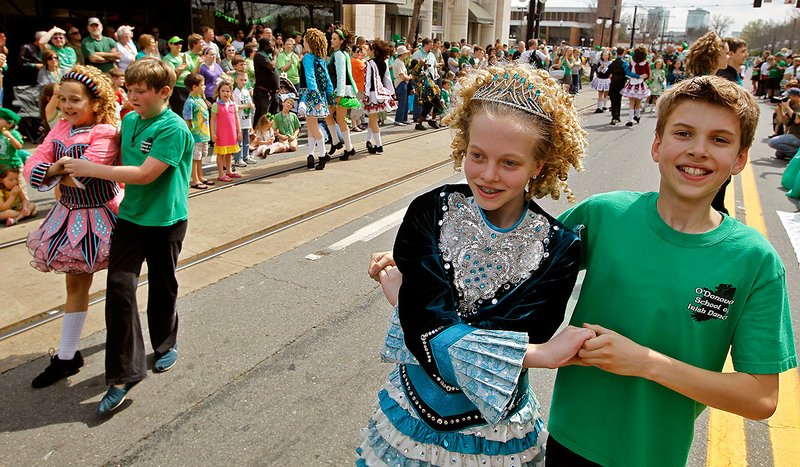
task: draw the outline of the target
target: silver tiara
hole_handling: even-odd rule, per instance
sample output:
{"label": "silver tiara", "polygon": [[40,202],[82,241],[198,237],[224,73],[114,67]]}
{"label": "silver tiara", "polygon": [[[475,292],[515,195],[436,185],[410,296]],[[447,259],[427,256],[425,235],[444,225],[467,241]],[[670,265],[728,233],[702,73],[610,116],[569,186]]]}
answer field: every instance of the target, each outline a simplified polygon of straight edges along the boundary
{"label": "silver tiara", "polygon": [[527,81],[525,77],[521,77],[516,73],[512,75],[505,73],[502,77],[496,73],[490,82],[478,89],[472,97],[472,100],[480,100],[494,102],[513,107],[538,116],[550,122],[553,121],[551,117],[545,113],[540,104],[538,98],[541,94],[541,90],[535,89],[533,84]]}

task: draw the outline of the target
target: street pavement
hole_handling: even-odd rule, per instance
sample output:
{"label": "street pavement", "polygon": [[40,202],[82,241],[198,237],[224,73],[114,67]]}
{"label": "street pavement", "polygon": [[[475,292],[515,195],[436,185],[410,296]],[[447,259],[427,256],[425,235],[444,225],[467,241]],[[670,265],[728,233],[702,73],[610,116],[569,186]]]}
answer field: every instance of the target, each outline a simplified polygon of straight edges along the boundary
{"label": "street pavement", "polygon": [[[449,168],[442,168],[254,243],[179,275],[182,289],[178,305],[181,315],[180,360],[172,371],[150,377],[135,388],[121,409],[111,417],[96,416],[96,405],[104,392],[102,304],[94,307],[81,344],[87,364],[78,375],[44,390],[31,390],[29,382],[46,364],[42,350],[57,343],[60,320],[0,343],[0,396],[4,402],[0,428],[0,465],[350,465],[376,394],[391,367],[380,363],[378,354],[391,311],[376,284],[365,275],[370,252],[391,249],[400,212],[414,196],[442,183],[463,180]],[[323,173],[298,173],[218,192],[192,207],[192,223],[202,224],[190,252],[203,251],[227,231],[205,226],[215,209],[227,215],[239,207],[248,214],[228,240],[290,217],[292,207],[311,192],[324,193],[300,208],[325,204],[372,185],[384,169],[378,157],[368,156],[345,163],[332,163]],[[620,189],[648,191],[657,189],[658,175],[649,153],[656,119],[649,113],[634,128],[608,126],[609,114],[586,115],[590,144],[583,173],[571,175],[570,184],[579,201],[594,193]],[[797,212],[797,205],[778,189],[784,162],[772,160],[763,139],[769,132],[770,109],[766,104],[751,157],[765,229],[786,264],[791,303],[798,303],[798,261],[775,211]],[[776,439],[769,423],[745,422],[746,447],[733,465],[785,465],[793,446],[770,446]],[[407,172],[420,168],[420,147],[428,164],[447,158],[450,132],[430,132],[419,141],[399,142],[380,157],[399,172],[403,158],[408,158]],[[711,465],[718,446],[716,428],[708,429],[708,410],[699,419],[689,466]],[[531,373],[532,384],[547,414],[555,371],[539,370]],[[734,183],[736,215],[743,220],[756,211],[748,186],[737,177]],[[542,200],[542,206],[555,215],[569,205],[563,200]],[[587,89],[576,99],[579,109],[590,105],[594,94]],[[268,210],[255,210],[255,205],[275,201]],[[398,136],[414,132],[400,128]],[[790,423],[789,434],[800,428]],[[305,158],[304,151],[289,157]],[[343,192],[338,185],[353,185]]]}

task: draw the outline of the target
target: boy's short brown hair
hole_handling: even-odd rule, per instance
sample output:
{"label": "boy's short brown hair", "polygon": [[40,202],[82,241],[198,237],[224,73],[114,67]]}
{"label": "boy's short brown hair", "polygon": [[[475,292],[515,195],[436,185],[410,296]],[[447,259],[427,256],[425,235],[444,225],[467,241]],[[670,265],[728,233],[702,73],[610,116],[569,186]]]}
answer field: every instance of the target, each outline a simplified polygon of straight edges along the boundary
{"label": "boy's short brown hair", "polygon": [[243,63],[245,62],[245,58],[243,56],[239,55],[235,55],[231,60],[231,65],[234,66],[240,64],[238,63]]}
{"label": "boy's short brown hair", "polygon": [[741,153],[752,145],[760,113],[759,107],[754,97],[742,87],[726,79],[713,75],[707,75],[690,78],[682,81],[669,88],[657,101],[657,114],[656,133],[659,138],[663,137],[664,131],[670,116],[680,104],[687,101],[704,103],[730,110],[739,119],[741,132],[739,152]]}
{"label": "boy's short brown hair", "polygon": [[163,61],[152,57],[145,57],[130,64],[127,68],[125,74],[125,80],[127,85],[145,84],[150,89],[157,91],[161,90],[165,86],[173,90],[176,80],[176,75],[174,69],[169,65]]}
{"label": "boy's short brown hair", "polygon": [[203,39],[201,35],[195,33],[190,35],[189,35],[187,39],[187,45],[189,49],[190,51],[196,43],[202,41]]}
{"label": "boy's short brown hair", "polygon": [[185,77],[184,81],[185,87],[191,91],[193,87],[198,85],[204,82],[204,78],[202,75],[195,73],[191,73]]}

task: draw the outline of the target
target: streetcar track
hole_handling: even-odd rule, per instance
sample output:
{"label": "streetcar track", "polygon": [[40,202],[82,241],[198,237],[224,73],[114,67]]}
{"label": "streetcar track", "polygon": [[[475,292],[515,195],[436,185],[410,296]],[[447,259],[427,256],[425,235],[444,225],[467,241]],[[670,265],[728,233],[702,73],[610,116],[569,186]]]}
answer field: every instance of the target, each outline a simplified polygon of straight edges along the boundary
{"label": "streetcar track", "polygon": [[[216,192],[233,187],[256,181],[289,173],[308,170],[305,161],[301,164],[293,165],[275,170],[268,171],[264,173],[252,176],[243,177],[222,185],[211,187],[208,189],[189,193],[188,197],[191,198]],[[440,132],[448,129],[444,127],[437,130],[429,130],[423,133],[412,133],[404,137],[385,142],[384,145],[388,146],[399,142],[417,138],[436,132]],[[0,251],[19,245],[23,245],[26,241],[26,237],[20,238],[0,243]],[[56,202],[49,202],[46,207],[40,207],[40,211],[49,210]],[[356,152],[356,155],[361,154],[365,154],[366,150]],[[331,161],[336,160],[341,156],[331,158]]]}
{"label": "streetcar track", "polygon": [[[195,255],[179,262],[176,272],[201,264],[238,249],[281,232],[368,198],[451,164],[453,160],[447,159],[368,189],[321,207],[306,212],[235,240]],[[59,318],[64,314],[63,306],[46,311],[0,328],[0,341],[20,334]],[[92,306],[105,301],[105,288],[90,295],[88,304]],[[136,288],[148,284],[147,275],[142,275]]]}
{"label": "streetcar track", "polygon": [[[312,210],[227,243],[198,254],[179,262],[176,272],[201,264],[248,245],[370,197],[441,168],[453,162],[449,158],[377,186],[367,189],[331,204]],[[2,327],[0,331],[0,341],[13,337],[62,317],[64,313],[63,305]],[[188,194],[190,198],[264,179],[298,171],[308,171],[307,167],[304,163],[267,172],[250,177],[244,177],[228,184]],[[406,135],[383,143],[389,145],[428,135],[434,132],[447,131],[447,126],[440,129],[422,133]],[[106,301],[105,288],[90,295],[90,306]],[[25,243],[26,238],[22,238],[0,244],[0,250]],[[147,274],[141,276],[137,288],[148,284]],[[580,114],[593,107],[593,104],[577,110]],[[364,154],[363,150],[356,154]]]}

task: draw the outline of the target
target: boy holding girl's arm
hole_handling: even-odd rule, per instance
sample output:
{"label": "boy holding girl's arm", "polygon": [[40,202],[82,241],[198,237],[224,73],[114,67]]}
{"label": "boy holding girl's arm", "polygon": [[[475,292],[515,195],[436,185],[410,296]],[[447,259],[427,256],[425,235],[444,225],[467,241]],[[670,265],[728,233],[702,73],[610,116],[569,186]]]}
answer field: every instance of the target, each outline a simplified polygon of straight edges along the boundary
{"label": "boy holding girl's arm", "polygon": [[148,375],[136,297],[136,291],[142,263],[147,260],[149,285],[147,310],[150,340],[156,356],[154,371],[161,372],[169,370],[176,363],[178,320],[176,305],[178,287],[175,270],[187,227],[188,209],[188,192],[194,140],[184,121],[167,107],[167,102],[176,78],[172,67],[155,58],[144,58],[133,63],[127,68],[125,77],[134,111],[125,116],[121,126],[121,166],[103,166],[79,159],[66,160],[63,167],[68,174],[114,180],[126,184],[126,195],[119,208],[119,220],[112,237],[107,284],[106,319],[107,331],[106,354],[106,382],[111,386],[97,409],[102,415],[120,406],[128,391]]}
{"label": "boy holding girl's arm", "polygon": [[[680,82],[659,99],[656,133],[651,152],[662,176],[658,193],[613,192],[594,196],[559,216],[566,226],[582,226],[583,262],[587,272],[571,323],[595,330],[597,337],[587,340],[578,355],[585,366],[561,367],[556,380],[549,420],[548,465],[579,465],[587,460],[602,465],[638,466],[642,465],[685,466],[693,437],[694,420],[706,405],[753,419],[771,417],[778,403],[778,373],[797,367],[783,264],[775,250],[759,232],[713,209],[710,205],[722,183],[745,168],[760,113],[755,99],[738,85],[716,76],[703,76]],[[736,372],[721,373],[729,349]]]}
{"label": "boy holding girl's arm", "polygon": [[[695,417],[709,406],[757,420],[771,416],[778,403],[778,374],[797,366],[783,263],[774,249],[759,232],[713,209],[710,205],[721,184],[744,169],[758,122],[759,108],[754,98],[740,86],[717,76],[700,76],[677,83],[659,99],[656,133],[651,152],[662,176],[658,193],[613,192],[593,196],[558,217],[567,226],[580,228],[586,274],[570,324],[591,328],[598,335],[585,341],[575,365],[559,368],[549,415],[546,462],[548,466],[685,466],[692,441]],[[389,254],[374,254],[369,274],[378,281],[383,268],[394,263]],[[721,373],[729,349],[735,372]]]}

